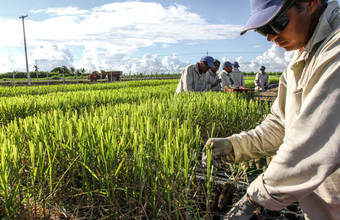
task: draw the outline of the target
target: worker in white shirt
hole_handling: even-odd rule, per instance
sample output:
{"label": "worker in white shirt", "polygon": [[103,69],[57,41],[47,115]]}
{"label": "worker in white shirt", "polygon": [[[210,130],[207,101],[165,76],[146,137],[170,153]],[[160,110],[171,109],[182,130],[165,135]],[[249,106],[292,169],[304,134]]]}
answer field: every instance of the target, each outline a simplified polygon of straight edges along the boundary
{"label": "worker in white shirt", "polygon": [[252,130],[246,131],[224,138],[209,138],[203,150],[203,163],[207,162],[207,152],[211,149],[211,163],[218,167],[216,158],[220,157],[227,162],[237,163],[266,156],[275,155],[264,173],[258,176],[249,186],[246,193],[226,215],[223,219],[234,220],[249,220],[258,206],[271,210],[280,210],[297,201],[304,214],[305,220],[340,220],[340,146],[340,61],[340,9],[338,1],[314,0],[251,0],[251,15],[240,35],[250,30],[254,30],[287,51],[295,51],[294,56],[280,78],[277,98],[265,120]]}
{"label": "worker in white shirt", "polygon": [[245,83],[244,76],[243,72],[239,70],[239,63],[235,61],[233,64],[233,71],[230,73],[231,77],[232,78],[234,83],[231,85],[234,87],[245,87]]}
{"label": "worker in white shirt", "polygon": [[219,75],[219,77],[221,80],[221,87],[223,91],[226,86],[228,88],[232,86],[232,84],[234,84],[233,80],[230,75],[230,74],[233,70],[233,64],[229,61],[225,61],[222,66],[223,70]]}
{"label": "worker in white shirt", "polygon": [[187,92],[203,92],[207,90],[207,87],[204,75],[206,72],[212,68],[215,68],[214,62],[214,58],[210,56],[203,56],[200,61],[195,64],[187,66],[183,71],[180,81],[176,90],[176,93]]}
{"label": "worker in white shirt", "polygon": [[257,73],[255,79],[254,84],[255,82],[255,91],[261,91],[263,92],[267,90],[269,85],[269,77],[267,73],[265,71],[266,67],[265,66],[261,66],[260,69],[260,73]]}
{"label": "worker in white shirt", "polygon": [[205,75],[207,88],[207,91],[221,91],[221,80],[217,74],[217,72],[220,67],[220,61],[216,59],[214,61],[215,68],[211,68]]}

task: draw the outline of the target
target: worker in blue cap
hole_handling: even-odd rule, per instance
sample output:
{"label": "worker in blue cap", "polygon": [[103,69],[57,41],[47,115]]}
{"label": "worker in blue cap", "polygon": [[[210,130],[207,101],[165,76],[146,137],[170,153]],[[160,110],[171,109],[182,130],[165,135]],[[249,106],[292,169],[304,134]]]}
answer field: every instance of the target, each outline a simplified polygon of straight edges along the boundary
{"label": "worker in blue cap", "polygon": [[227,61],[223,63],[222,67],[223,71],[219,74],[219,78],[221,79],[221,87],[223,91],[226,86],[227,88],[231,87],[234,82],[232,78],[231,77],[230,73],[231,73],[233,69],[233,64],[229,61]]}
{"label": "worker in blue cap", "polygon": [[233,83],[234,82],[232,86],[235,87],[245,87],[245,83],[244,76],[243,72],[240,70],[239,69],[240,66],[238,62],[236,60],[233,64],[233,70],[230,74],[232,79],[233,79]]}
{"label": "worker in blue cap", "polygon": [[205,77],[204,74],[209,70],[212,68],[215,68],[214,62],[214,58],[210,56],[205,56],[200,59],[200,61],[195,64],[187,66],[183,71],[180,81],[176,90],[176,93],[187,92],[191,91],[194,92],[203,92],[208,90]]}
{"label": "worker in blue cap", "polygon": [[260,69],[260,73],[258,73],[256,74],[254,84],[255,82],[255,91],[258,91],[263,92],[267,90],[269,86],[269,76],[265,71],[266,67],[265,66],[261,66]]}
{"label": "worker in blue cap", "polygon": [[210,91],[221,91],[221,80],[217,74],[217,72],[220,67],[220,61],[216,59],[214,61],[215,68],[211,68],[208,72],[205,73],[205,77],[207,86],[207,90]]}
{"label": "worker in blue cap", "polygon": [[280,78],[277,98],[271,109],[271,113],[255,129],[225,138],[209,138],[203,150],[202,157],[203,163],[207,162],[207,150],[211,151],[211,162],[215,167],[220,165],[215,158],[221,158],[227,162],[236,163],[266,156],[275,155],[265,172],[257,177],[250,185],[245,196],[237,202],[224,218],[230,220],[249,220],[257,208],[262,207],[271,210],[280,210],[297,201],[304,214],[306,220],[340,220],[340,115],[340,8],[338,1],[314,0],[250,0],[251,6],[251,15],[241,34],[253,30],[287,51],[295,51],[295,54]]}

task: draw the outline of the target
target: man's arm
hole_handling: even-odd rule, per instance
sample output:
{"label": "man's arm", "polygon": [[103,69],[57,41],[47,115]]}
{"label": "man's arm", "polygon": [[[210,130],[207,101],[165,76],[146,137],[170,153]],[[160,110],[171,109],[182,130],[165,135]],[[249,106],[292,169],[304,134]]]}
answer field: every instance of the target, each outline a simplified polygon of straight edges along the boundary
{"label": "man's arm", "polygon": [[187,92],[190,91],[194,91],[193,85],[194,77],[194,70],[193,66],[190,66],[186,68],[185,69],[183,73],[184,74],[183,81],[183,90]]}
{"label": "man's arm", "polygon": [[215,78],[210,74],[213,74],[209,71],[204,74],[205,79],[206,87],[205,91],[214,90],[214,87],[217,85],[213,84],[216,82]]}
{"label": "man's arm", "polygon": [[268,87],[269,85],[269,76],[267,73],[265,80],[264,86]]}
{"label": "man's arm", "polygon": [[255,82],[254,80],[255,86],[256,87],[260,86],[259,85],[259,73],[257,73],[255,77]]}
{"label": "man's arm", "polygon": [[224,88],[227,84],[227,77],[225,73],[223,71],[220,75],[220,77],[222,84],[222,89],[224,89]]}
{"label": "man's arm", "polygon": [[244,74],[242,72],[241,79],[242,87],[245,87],[245,83]]}
{"label": "man's arm", "polygon": [[[322,62],[320,60],[318,66],[310,68],[313,73],[313,77],[309,82],[314,80],[314,84],[306,86],[303,90],[310,91],[304,98],[301,108],[297,111],[289,106],[289,114],[297,114],[296,118],[286,127],[285,134],[283,141],[266,171],[253,182],[248,189],[249,196],[258,204],[271,210],[279,210],[293,202],[303,199],[312,193],[334,172],[340,167],[340,117],[337,116],[340,109],[340,102],[334,100],[340,100],[340,91],[339,87],[340,83],[340,65],[337,57],[333,62],[326,60]],[[242,134],[228,139],[232,141],[235,157],[239,160],[246,157],[240,155],[245,154],[249,156],[254,156],[254,151],[258,151],[264,153],[270,148],[270,141],[272,138],[268,137],[269,131],[262,131],[258,128],[257,136],[248,137],[254,133]],[[273,107],[274,116],[278,115],[286,109],[285,105],[280,100],[286,91],[282,89],[282,85],[280,81],[279,95]],[[302,96],[302,92],[291,95],[298,96]],[[272,123],[268,118],[264,122],[270,124]],[[262,123],[259,127],[263,129],[264,124]],[[332,53],[327,53],[327,57],[336,52]],[[290,84],[296,81],[291,79]],[[287,112],[284,117],[289,117]],[[271,124],[270,128],[275,128]]]}

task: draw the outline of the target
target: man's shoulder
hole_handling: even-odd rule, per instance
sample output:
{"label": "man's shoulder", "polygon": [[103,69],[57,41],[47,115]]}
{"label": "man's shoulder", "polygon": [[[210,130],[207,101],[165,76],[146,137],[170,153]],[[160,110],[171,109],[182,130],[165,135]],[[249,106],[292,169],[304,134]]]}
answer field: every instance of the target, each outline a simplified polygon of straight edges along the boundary
{"label": "man's shoulder", "polygon": [[191,65],[187,65],[185,68],[185,69],[194,68],[195,68],[196,64],[189,64]]}
{"label": "man's shoulder", "polygon": [[219,75],[219,77],[225,77],[226,76],[226,72],[221,72]]}
{"label": "man's shoulder", "polygon": [[217,75],[211,71],[206,72],[211,76],[214,77]]}
{"label": "man's shoulder", "polygon": [[199,68],[198,67],[199,63],[195,64],[191,64],[185,67],[184,71],[187,72],[194,72],[197,71],[195,70]]}
{"label": "man's shoulder", "polygon": [[242,71],[241,71],[237,69],[236,69],[230,74],[242,74]]}

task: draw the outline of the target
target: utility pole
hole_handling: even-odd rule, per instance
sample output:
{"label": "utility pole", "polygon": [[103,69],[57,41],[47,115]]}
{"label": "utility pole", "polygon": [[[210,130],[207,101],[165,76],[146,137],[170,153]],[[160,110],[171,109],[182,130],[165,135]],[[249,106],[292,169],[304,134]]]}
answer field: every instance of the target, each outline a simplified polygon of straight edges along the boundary
{"label": "utility pole", "polygon": [[37,65],[37,60],[35,60],[35,67],[37,79],[38,82],[38,71],[39,69]]}
{"label": "utility pole", "polygon": [[18,18],[22,19],[23,29],[24,39],[25,53],[26,61],[26,65],[27,75],[28,85],[31,86],[31,80],[29,71],[28,62],[27,51],[26,40],[25,33],[24,18],[28,17],[28,15],[24,16],[22,16]]}
{"label": "utility pole", "polygon": [[17,72],[13,71],[13,81],[15,87],[15,73]]}

